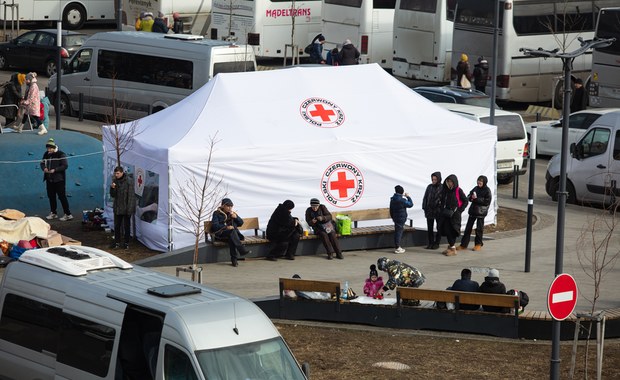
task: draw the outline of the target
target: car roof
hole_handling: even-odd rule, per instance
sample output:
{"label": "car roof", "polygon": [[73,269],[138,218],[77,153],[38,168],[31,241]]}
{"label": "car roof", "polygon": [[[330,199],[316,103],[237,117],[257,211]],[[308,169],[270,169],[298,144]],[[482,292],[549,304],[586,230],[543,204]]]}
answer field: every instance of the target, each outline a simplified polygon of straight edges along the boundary
{"label": "car roof", "polygon": [[[474,106],[465,104],[449,103],[436,103],[440,106],[451,111],[466,114],[472,115],[478,117],[486,117],[490,116],[490,108],[484,107]],[[517,113],[512,112],[499,109],[495,109],[495,115],[520,115]]]}
{"label": "car roof", "polygon": [[489,96],[483,92],[478,91],[474,89],[465,89],[460,87],[452,86],[439,86],[435,87],[431,86],[419,86],[412,89],[415,91],[424,91],[449,95],[457,97],[470,98],[477,97],[481,97],[488,98]]}
{"label": "car roof", "polygon": [[620,111],[620,108],[589,108],[591,109],[587,109],[578,111],[571,113],[571,115],[576,114],[585,113],[594,114],[598,114],[603,115],[611,112]]}
{"label": "car roof", "polygon": [[[36,29],[34,30],[30,30],[30,32],[45,32],[56,35],[57,33],[57,29]],[[88,34],[73,31],[67,30],[62,30],[62,34],[65,35],[86,35]]]}

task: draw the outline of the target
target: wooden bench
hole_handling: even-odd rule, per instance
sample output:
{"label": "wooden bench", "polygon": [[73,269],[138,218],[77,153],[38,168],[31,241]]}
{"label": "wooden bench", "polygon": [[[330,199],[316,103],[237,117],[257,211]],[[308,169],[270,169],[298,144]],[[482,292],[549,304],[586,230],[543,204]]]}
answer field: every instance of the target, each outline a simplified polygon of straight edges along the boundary
{"label": "wooden bench", "polygon": [[335,299],[327,302],[335,302],[335,309],[337,313],[340,309],[340,298],[341,288],[339,282],[311,280],[307,280],[292,278],[279,278],[279,295],[281,312],[284,313],[284,308],[287,301],[295,301],[297,300],[284,296],[284,290],[313,292],[323,292],[336,295]]}
{"label": "wooden bench", "polygon": [[474,305],[479,305],[500,307],[514,309],[514,316],[518,319],[519,311],[519,297],[515,295],[508,295],[458,291],[446,290],[437,290],[418,288],[402,287],[398,287],[396,292],[397,298],[397,305],[399,308],[404,301],[427,301],[451,303],[455,305],[455,312],[464,310],[459,306],[463,304]]}
{"label": "wooden bench", "polygon": [[[243,218],[244,223],[237,229],[241,231],[254,230],[254,236],[244,236],[243,244],[256,244],[267,243],[268,241],[265,237],[265,232],[260,229],[259,225],[259,221],[257,217],[251,218]],[[207,244],[212,244],[216,246],[228,246],[228,243],[225,241],[216,239],[214,233],[211,232],[212,222],[207,220],[204,224],[205,236],[205,240]]]}

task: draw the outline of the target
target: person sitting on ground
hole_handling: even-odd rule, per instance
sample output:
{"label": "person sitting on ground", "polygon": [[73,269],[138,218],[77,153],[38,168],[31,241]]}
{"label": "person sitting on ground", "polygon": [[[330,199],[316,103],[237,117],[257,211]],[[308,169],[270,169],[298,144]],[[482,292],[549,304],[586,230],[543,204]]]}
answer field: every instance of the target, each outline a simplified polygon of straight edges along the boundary
{"label": "person sitting on ground", "polygon": [[466,227],[457,250],[466,250],[470,240],[474,222],[476,223],[475,244],[473,251],[481,251],[483,243],[484,220],[488,213],[488,209],[492,200],[492,194],[490,189],[487,185],[488,180],[486,176],[480,175],[477,179],[477,185],[469,192],[468,199],[471,203],[468,212],[469,215]]}
{"label": "person sitting on ground", "polygon": [[244,256],[252,252],[244,247],[242,243],[244,237],[238,229],[244,223],[242,218],[233,210],[233,201],[229,198],[225,198],[221,201],[221,205],[213,212],[211,230],[217,240],[226,241],[229,246],[229,250],[232,266],[237,267],[239,261],[246,260],[239,256]]}
{"label": "person sitting on ground", "polygon": [[312,198],[310,201],[310,207],[306,209],[305,216],[306,221],[320,239],[327,252],[327,259],[332,260],[334,253],[338,259],[344,259],[340,248],[331,214],[325,205],[320,204],[320,201],[316,198]]}
{"label": "person sitting on ground", "polygon": [[[382,257],[377,260],[377,268],[387,273],[389,277],[379,294],[383,295],[386,291],[395,289],[397,286],[404,287],[410,287],[419,288],[425,281],[425,276],[416,268],[408,264],[395,260]],[[413,305],[419,305],[419,301],[413,303]]]}
{"label": "person sitting on ground", "polygon": [[[490,269],[487,276],[484,281],[479,287],[478,291],[482,293],[497,294],[506,295],[506,288],[504,284],[499,280],[499,271],[496,269]],[[483,310],[488,312],[505,313],[510,313],[510,308],[483,305]]]}
{"label": "person sitting on ground", "polygon": [[372,264],[370,268],[369,278],[366,279],[364,284],[363,291],[366,296],[378,299],[383,299],[382,290],[384,285],[382,277],[377,275],[378,273],[376,265]]}
{"label": "person sitting on ground", "polygon": [[301,227],[297,218],[292,217],[291,211],[295,206],[291,200],[286,200],[278,205],[272,214],[268,222],[266,233],[266,238],[275,244],[267,256],[267,260],[276,261],[278,257],[285,255],[285,259],[294,260],[300,237],[300,231]]}
{"label": "person sitting on ground", "polygon": [[[452,286],[447,289],[455,291],[474,292],[478,292],[479,286],[478,282],[471,280],[472,273],[470,269],[464,268],[461,272],[461,278],[455,281]],[[481,305],[462,304],[461,303],[460,308],[464,310],[478,310]]]}

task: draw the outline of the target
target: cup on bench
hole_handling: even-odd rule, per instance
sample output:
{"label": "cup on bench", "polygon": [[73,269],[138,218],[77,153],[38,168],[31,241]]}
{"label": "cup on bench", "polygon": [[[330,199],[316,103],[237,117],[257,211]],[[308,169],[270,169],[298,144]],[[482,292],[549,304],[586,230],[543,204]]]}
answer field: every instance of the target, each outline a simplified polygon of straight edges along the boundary
{"label": "cup on bench", "polygon": [[309,231],[306,229],[304,229],[303,232],[303,236],[305,237],[309,236]]}

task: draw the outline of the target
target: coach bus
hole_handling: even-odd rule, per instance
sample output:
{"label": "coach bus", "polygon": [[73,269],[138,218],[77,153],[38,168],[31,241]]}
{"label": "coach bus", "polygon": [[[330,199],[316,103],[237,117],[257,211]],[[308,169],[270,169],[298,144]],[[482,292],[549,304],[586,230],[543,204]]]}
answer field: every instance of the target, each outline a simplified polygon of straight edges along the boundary
{"label": "coach bus", "polygon": [[[487,86],[491,86],[496,82],[497,98],[501,100],[521,102],[539,102],[562,98],[562,60],[558,58],[547,59],[527,56],[520,52],[520,48],[541,48],[546,50],[559,49],[568,53],[581,47],[578,38],[591,39],[594,35],[594,28],[599,8],[612,5],[618,0],[500,0],[499,45],[497,72]],[[495,4],[496,0],[459,0],[454,23],[452,66],[454,71],[462,52],[471,57],[470,65],[472,70],[476,57],[483,56],[492,64]],[[572,72],[574,78],[581,78],[586,82],[591,70],[592,56],[590,52],[574,58]]]}
{"label": "coach bus", "polygon": [[18,0],[8,0],[2,2],[2,7],[0,7],[0,19],[6,22],[17,21],[57,21],[61,19],[63,24],[63,28],[73,30],[82,28],[86,21],[115,21],[115,0]]}
{"label": "coach bus", "polygon": [[[210,39],[230,40],[240,44],[247,44],[253,46],[255,57],[285,57],[285,45],[296,45],[300,56],[304,56],[303,50],[321,30],[321,0],[284,1],[280,0],[213,0],[213,8],[210,35]],[[291,58],[293,52],[288,48],[286,55]]]}
{"label": "coach bus", "polygon": [[323,33],[326,39],[325,49],[340,48],[348,38],[360,52],[360,63],[377,63],[385,69],[391,70],[393,53],[392,48],[394,17],[396,0],[324,0],[322,15],[323,21]]}
{"label": "coach bus", "polygon": [[617,40],[609,46],[595,49],[592,58],[592,71],[589,89],[589,105],[593,107],[620,107],[620,8],[609,8],[600,10],[595,36],[599,38],[614,38]]}
{"label": "coach bus", "polygon": [[393,75],[405,78],[444,83],[450,81],[450,76],[452,41],[453,25],[456,4],[456,0],[396,0],[396,11],[394,15],[393,66]]}

